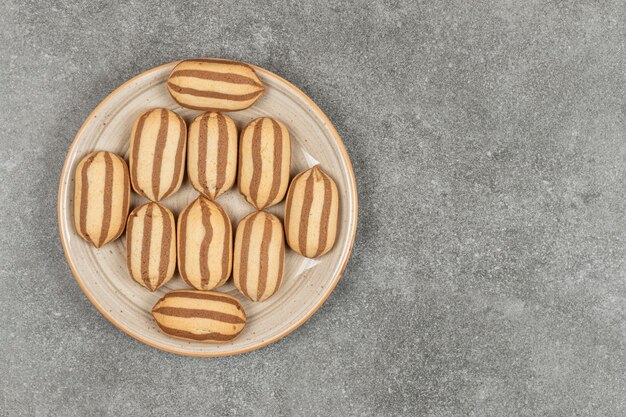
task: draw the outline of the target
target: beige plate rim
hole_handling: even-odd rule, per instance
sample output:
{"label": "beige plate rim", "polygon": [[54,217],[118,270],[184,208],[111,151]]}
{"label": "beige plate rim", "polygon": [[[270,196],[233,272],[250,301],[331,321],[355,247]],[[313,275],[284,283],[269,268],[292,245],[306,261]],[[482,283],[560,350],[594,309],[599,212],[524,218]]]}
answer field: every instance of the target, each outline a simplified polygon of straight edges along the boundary
{"label": "beige plate rim", "polygon": [[67,171],[70,157],[78,139],[82,134],[92,116],[113,96],[137,79],[168,66],[175,65],[182,61],[173,61],[145,71],[127,81],[114,90],[94,108],[80,128],[74,138],[66,156],[61,172],[58,191],[57,214],[60,237],[64,253],[73,275],[84,293],[97,310],[114,325],[128,335],[141,342],[161,350],[186,356],[207,357],[215,357],[235,355],[255,350],[263,347],[283,338],[298,328],[317,311],[330,295],[336,286],[346,267],[352,251],[355,239],[358,216],[358,196],[354,171],[343,142],[334,126],[317,104],[298,88],[290,82],[270,71],[252,64],[246,64],[270,77],[274,77],[288,86],[297,94],[301,96],[324,121],[327,125],[338,145],[350,174],[350,186],[354,199],[352,218],[352,234],[349,238],[350,242],[345,260],[339,271],[333,279],[330,287],[320,300],[304,317],[281,333],[269,339],[248,348],[227,352],[210,352],[193,353],[176,349],[167,348],[144,339],[141,335],[134,333],[120,324],[101,307],[86,289],[70,257],[64,235],[61,209],[62,203],[63,173]]}

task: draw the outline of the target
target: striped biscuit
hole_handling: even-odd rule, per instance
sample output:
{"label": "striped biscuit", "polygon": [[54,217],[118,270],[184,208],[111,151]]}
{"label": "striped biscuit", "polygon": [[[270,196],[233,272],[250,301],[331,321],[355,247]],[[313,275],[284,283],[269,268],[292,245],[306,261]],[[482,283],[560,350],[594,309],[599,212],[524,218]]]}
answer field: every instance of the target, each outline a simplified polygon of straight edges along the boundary
{"label": "striped biscuit", "polygon": [[126,237],[127,265],[131,276],[135,281],[149,290],[154,291],[169,281],[175,272],[176,262],[176,237],[174,216],[170,210],[157,203],[149,203],[138,207],[128,216]]}
{"label": "striped biscuit", "polygon": [[77,166],[75,174],[74,215],[75,227],[78,234],[97,248],[116,239],[123,233],[129,208],[130,189],[128,168],[124,159],[110,152],[101,151],[92,153],[83,158]]}
{"label": "striped biscuit", "polygon": [[223,208],[217,204],[201,196],[195,200],[185,208],[178,218],[178,262],[180,275],[187,284],[199,290],[211,290],[224,284],[230,276],[232,268],[232,226],[229,218]]}
{"label": "striped biscuit", "polygon": [[240,302],[235,297],[222,293],[191,290],[179,290],[168,293],[155,304],[152,310],[152,314],[159,328],[166,334],[174,338],[210,343],[218,343],[230,341],[240,334],[246,324],[246,315]]}
{"label": "striped biscuit", "polygon": [[252,213],[243,219],[239,224],[236,231],[233,272],[234,283],[243,295],[253,301],[263,301],[275,293],[280,287],[283,281],[285,249],[284,235],[281,221],[275,216],[269,213],[261,211]]}
{"label": "striped biscuit", "polygon": [[237,144],[238,140],[237,133],[237,127],[231,118],[220,113],[210,112],[198,116],[191,124],[189,128],[187,151],[187,170],[189,178],[194,188],[208,198],[213,200],[233,186],[237,172]]}
{"label": "striped biscuit", "polygon": [[249,66],[243,63],[232,61],[208,59],[195,59],[181,62],[173,69],[168,79],[168,89],[173,99],[183,107],[199,110],[210,111],[236,111],[248,108],[263,94],[265,88],[254,70]]}
{"label": "striped biscuit", "polygon": [[317,258],[328,252],[334,245],[337,230],[338,208],[338,191],[335,182],[317,166],[299,174],[293,179],[289,188],[285,210],[285,234],[290,248],[302,255],[309,258]]}
{"label": "striped biscuit", "polygon": [[130,172],[133,189],[141,195],[153,201],[159,201],[171,195],[179,189],[183,178],[187,130],[185,121],[176,113],[168,109],[156,108],[145,112],[136,119],[131,131],[130,158]]}
{"label": "striped biscuit", "polygon": [[289,184],[289,178],[291,151],[289,132],[283,124],[270,118],[258,118],[249,123],[242,131],[240,137],[238,184],[240,193],[244,195],[249,203],[259,210],[272,206],[283,200]]}

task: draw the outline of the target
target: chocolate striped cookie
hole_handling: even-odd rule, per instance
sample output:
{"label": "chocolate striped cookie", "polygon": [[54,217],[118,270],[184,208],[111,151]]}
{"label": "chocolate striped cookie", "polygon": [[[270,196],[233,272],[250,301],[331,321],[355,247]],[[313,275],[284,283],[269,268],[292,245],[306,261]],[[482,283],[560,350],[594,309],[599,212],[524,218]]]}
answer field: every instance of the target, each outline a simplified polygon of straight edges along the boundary
{"label": "chocolate striped cookie", "polygon": [[289,184],[289,178],[291,151],[289,132],[283,124],[273,119],[264,117],[253,120],[242,130],[240,137],[238,184],[240,193],[244,195],[249,203],[259,210],[272,206],[283,200]]}
{"label": "chocolate striped cookie", "polygon": [[176,237],[174,216],[170,210],[157,203],[149,203],[138,207],[132,211],[128,218],[126,236],[127,264],[131,277],[138,283],[149,290],[154,291],[169,281],[175,272],[176,262]]}
{"label": "chocolate striped cookie", "polygon": [[141,195],[153,201],[159,201],[171,195],[180,188],[183,177],[187,130],[185,121],[176,113],[168,109],[156,108],[145,112],[136,119],[131,131],[130,158],[130,170],[133,189]]}
{"label": "chocolate striped cookie", "polygon": [[253,69],[246,64],[232,61],[209,59],[194,59],[180,62],[172,71],[168,79],[168,89],[173,99],[182,106],[193,109],[208,111],[236,111],[248,108],[261,96],[265,89],[261,81]]}
{"label": "chocolate striped cookie", "polygon": [[74,213],[75,227],[79,235],[97,248],[117,238],[123,233],[129,208],[130,189],[128,168],[124,159],[110,152],[101,151],[92,153],[83,158],[77,166],[75,174]]}
{"label": "chocolate striped cookie", "polygon": [[180,275],[187,284],[199,290],[208,290],[216,288],[224,284],[230,276],[232,268],[232,226],[229,218],[221,206],[201,196],[195,200],[185,208],[178,218],[178,262]]}
{"label": "chocolate striped cookie", "polygon": [[289,246],[298,253],[309,258],[316,258],[325,254],[333,247],[336,237],[338,213],[338,191],[335,183],[318,165],[299,174],[292,180],[287,196],[285,212],[285,233]]}
{"label": "chocolate striped cookie", "polygon": [[210,112],[198,116],[191,124],[189,128],[187,151],[187,170],[189,178],[194,188],[208,198],[213,200],[233,186],[237,171],[237,128],[233,120],[229,117],[217,112]]}
{"label": "chocolate striped cookie", "polygon": [[188,340],[211,343],[218,343],[230,341],[240,334],[246,323],[246,315],[240,302],[234,297],[223,293],[188,290],[179,290],[168,293],[156,303],[152,310],[152,314],[159,328],[166,334],[173,337]]}
{"label": "chocolate striped cookie", "polygon": [[243,219],[239,224],[236,231],[233,272],[234,283],[243,295],[253,301],[263,301],[275,293],[280,287],[283,282],[285,249],[284,235],[281,221],[275,216],[269,213],[261,211],[252,213]]}

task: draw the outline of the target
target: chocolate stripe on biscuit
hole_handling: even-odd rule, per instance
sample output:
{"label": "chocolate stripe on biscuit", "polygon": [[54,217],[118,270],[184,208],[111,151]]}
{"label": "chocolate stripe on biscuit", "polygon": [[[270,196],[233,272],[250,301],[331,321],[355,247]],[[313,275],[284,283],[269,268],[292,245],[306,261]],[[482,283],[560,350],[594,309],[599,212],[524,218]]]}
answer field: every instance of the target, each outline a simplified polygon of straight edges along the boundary
{"label": "chocolate stripe on biscuit", "polygon": [[198,178],[201,187],[206,194],[209,194],[206,170],[208,147],[208,125],[210,118],[210,113],[206,113],[200,121],[199,129],[198,148],[198,160],[197,162]]}
{"label": "chocolate stripe on biscuit", "polygon": [[264,216],[264,226],[262,239],[261,243],[259,263],[259,279],[257,287],[257,295],[256,299],[261,299],[265,291],[267,282],[268,271],[269,248],[272,237],[273,228],[271,218],[268,216]]}
{"label": "chocolate stripe on biscuit", "polygon": [[247,286],[248,261],[250,249],[250,244],[252,228],[255,218],[256,220],[257,215],[255,214],[245,220],[244,229],[243,229],[241,249],[239,265],[239,281],[240,289],[243,294],[247,296],[248,293]]}
{"label": "chocolate stripe on biscuit", "polygon": [[245,323],[245,320],[235,315],[220,312],[211,310],[177,307],[160,307],[151,311],[155,313],[184,318],[198,318],[214,320],[232,324],[241,324]]}
{"label": "chocolate stripe on biscuit", "polygon": [[171,219],[167,210],[160,205],[157,205],[162,217],[162,234],[160,255],[158,272],[159,276],[156,284],[155,289],[160,287],[167,275],[170,264],[170,246],[172,242],[172,226]]}
{"label": "chocolate stripe on biscuit", "polygon": [[[263,173],[261,146],[261,136],[264,119],[259,119],[253,127],[252,146],[251,150],[252,162],[252,175],[249,192],[252,199],[255,204],[258,204],[258,194]],[[258,209],[264,208],[263,206],[259,206]]]}
{"label": "chocolate stripe on biscuit", "polygon": [[199,257],[201,276],[201,281],[200,285],[203,289],[207,287],[210,281],[211,276],[208,263],[209,251],[210,246],[213,236],[213,231],[210,219],[211,215],[210,210],[202,196],[199,200],[202,216],[201,215],[202,222],[205,232],[200,248],[200,257]]}
{"label": "chocolate stripe on biscuit", "polygon": [[151,244],[152,225],[153,205],[149,204],[146,209],[146,213],[144,219],[144,221],[141,250],[141,263],[140,268],[142,280],[147,288],[151,290],[153,289],[150,279],[149,272],[149,267]]}
{"label": "chocolate stripe on biscuit", "polygon": [[152,192],[155,199],[159,200],[160,182],[164,150],[166,143],[169,124],[169,117],[166,109],[161,109],[160,123],[154,151],[152,170]]}
{"label": "chocolate stripe on biscuit", "polygon": [[327,245],[327,241],[328,231],[330,212],[332,201],[332,191],[331,184],[329,178],[325,175],[321,175],[323,180],[323,186],[324,192],[322,206],[322,210],[319,228],[320,228],[319,232],[318,247],[314,256],[313,257],[315,258],[321,255]]}
{"label": "chocolate stripe on biscuit", "polygon": [[309,172],[309,176],[306,181],[306,184],[304,194],[304,200],[303,205],[301,211],[301,215],[299,227],[299,247],[302,253],[306,253],[308,230],[308,226],[311,207],[313,199],[314,176],[312,172]]}
{"label": "chocolate stripe on biscuit", "polygon": [[170,186],[162,197],[164,198],[172,194],[178,185],[184,170],[183,167],[184,152],[186,144],[187,128],[186,123],[182,117],[177,114],[176,116],[178,117],[180,125],[179,136],[176,153],[175,160],[174,175],[171,182]]}
{"label": "chocolate stripe on biscuit", "polygon": [[207,98],[211,98],[223,100],[242,101],[247,101],[255,98],[259,96],[263,91],[258,91],[250,93],[244,94],[231,94],[218,92],[214,91],[200,90],[188,87],[182,87],[175,84],[168,80],[168,87],[172,90],[180,94],[188,95],[198,97]]}
{"label": "chocolate stripe on biscuit", "polygon": [[224,185],[225,180],[229,146],[228,139],[228,129],[225,117],[221,114],[217,112],[218,133],[218,137],[216,161],[216,168],[217,172],[216,179],[216,188],[215,195],[217,195]]}
{"label": "chocolate stripe on biscuit", "polygon": [[273,130],[274,143],[273,150],[274,148],[273,157],[273,174],[270,192],[267,200],[266,207],[272,204],[277,197],[282,181],[282,173],[283,157],[282,153],[283,149],[283,139],[282,130],[279,124],[275,120],[271,119]]}
{"label": "chocolate stripe on biscuit", "polygon": [[102,246],[106,239],[109,233],[109,227],[111,222],[112,208],[112,194],[114,169],[111,155],[107,152],[102,152],[105,163],[105,186],[103,196],[103,210],[102,221],[99,239],[97,246],[98,248]]}
{"label": "chocolate stripe on biscuit", "polygon": [[256,86],[261,88],[265,88],[255,80],[251,78],[242,75],[231,73],[224,73],[206,70],[201,70],[187,69],[185,70],[180,70],[174,71],[170,77],[170,79],[174,78],[183,77],[197,78],[207,80],[237,84],[243,84]]}

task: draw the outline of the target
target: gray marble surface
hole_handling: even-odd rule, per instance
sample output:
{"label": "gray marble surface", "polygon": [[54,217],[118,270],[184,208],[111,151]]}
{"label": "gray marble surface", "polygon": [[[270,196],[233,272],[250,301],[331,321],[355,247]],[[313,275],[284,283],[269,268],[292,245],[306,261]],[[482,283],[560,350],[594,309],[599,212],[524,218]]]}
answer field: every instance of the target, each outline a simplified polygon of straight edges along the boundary
{"label": "gray marble surface", "polygon": [[[6,0],[0,7],[0,194],[0,338],[0,416],[317,416],[542,416],[626,416],[626,75],[626,6],[620,1],[547,2],[543,1],[340,2],[334,1],[223,2]],[[87,115],[109,92],[134,75],[167,61],[196,56],[219,56],[248,61],[274,71],[302,88],[329,116],[343,138],[354,165],[360,196],[359,226],[354,251],[343,279],[320,311],[290,336],[261,350],[227,359],[194,359],[158,351],[128,337],[99,314],[82,293],[65,262],[58,235],[56,209],[58,177],[71,140]]]}

